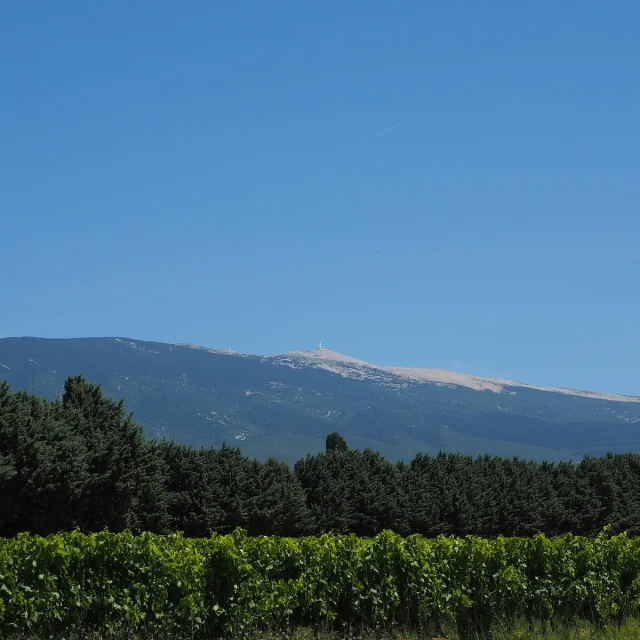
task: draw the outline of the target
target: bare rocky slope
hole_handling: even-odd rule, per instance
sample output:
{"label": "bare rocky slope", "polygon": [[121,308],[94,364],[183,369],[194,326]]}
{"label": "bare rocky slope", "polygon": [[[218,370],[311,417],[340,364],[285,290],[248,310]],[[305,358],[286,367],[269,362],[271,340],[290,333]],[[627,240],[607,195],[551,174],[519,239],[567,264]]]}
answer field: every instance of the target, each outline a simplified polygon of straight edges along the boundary
{"label": "bare rocky slope", "polygon": [[566,389],[547,388],[441,370],[379,367],[325,349],[268,356],[255,356],[191,345],[156,343],[124,338],[90,338],[63,340],[28,338],[0,338],[0,379],[6,378],[14,389],[26,389],[52,399],[61,392],[66,375],[80,373],[101,384],[108,395],[125,399],[127,406],[152,437],[167,437],[196,445],[236,444],[248,454],[262,458],[273,456],[291,461],[322,449],[327,432],[340,431],[354,447],[371,447],[394,459],[409,459],[419,451],[434,453],[442,449],[474,454],[494,454],[552,460],[580,458],[585,454],[640,450],[640,398]]}

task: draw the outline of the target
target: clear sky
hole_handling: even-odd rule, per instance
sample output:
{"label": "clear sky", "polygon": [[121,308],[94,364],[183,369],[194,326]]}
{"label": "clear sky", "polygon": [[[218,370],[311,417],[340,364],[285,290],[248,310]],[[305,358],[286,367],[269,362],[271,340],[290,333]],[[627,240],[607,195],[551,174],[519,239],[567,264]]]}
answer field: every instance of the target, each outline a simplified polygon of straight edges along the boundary
{"label": "clear sky", "polygon": [[640,395],[640,216],[640,2],[628,1],[338,1],[188,2],[111,0],[104,2],[34,0],[0,4],[0,35],[0,336],[116,336],[195,343],[263,354],[324,346],[381,365],[441,367],[535,383]]}

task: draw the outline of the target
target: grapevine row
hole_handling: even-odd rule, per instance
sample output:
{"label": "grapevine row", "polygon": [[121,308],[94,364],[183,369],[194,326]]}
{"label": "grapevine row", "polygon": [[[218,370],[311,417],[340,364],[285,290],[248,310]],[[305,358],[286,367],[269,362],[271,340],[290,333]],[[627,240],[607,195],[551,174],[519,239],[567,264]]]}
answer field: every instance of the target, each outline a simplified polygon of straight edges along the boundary
{"label": "grapevine row", "polygon": [[27,632],[37,637],[95,629],[105,633],[169,633],[176,637],[237,637],[262,630],[288,630],[301,626],[319,628],[396,627],[436,631],[455,628],[463,634],[489,628],[496,619],[561,620],[588,619],[598,622],[637,614],[640,606],[640,540],[621,535],[586,538],[571,536],[496,539],[410,536],[406,539],[387,531],[373,538],[325,535],[315,538],[248,537],[240,530],[230,535],[190,540],[178,534],[168,536],[101,533],[86,535],[76,532],[40,537],[24,534],[0,541],[0,637]]}

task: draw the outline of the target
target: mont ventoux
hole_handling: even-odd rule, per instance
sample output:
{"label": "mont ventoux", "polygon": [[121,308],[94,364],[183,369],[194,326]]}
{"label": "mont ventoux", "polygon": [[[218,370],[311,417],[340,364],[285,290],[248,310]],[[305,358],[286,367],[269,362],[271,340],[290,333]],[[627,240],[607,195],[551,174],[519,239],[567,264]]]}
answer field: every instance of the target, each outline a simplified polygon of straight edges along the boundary
{"label": "mont ventoux", "polygon": [[418,452],[454,451],[473,455],[486,454],[548,460],[578,460],[585,455],[640,451],[640,398],[528,385],[441,370],[375,366],[322,348],[270,356],[257,356],[184,344],[170,344],[120,338],[45,339],[27,337],[0,339],[0,379],[7,379],[14,390],[24,389],[53,400],[61,393],[67,375],[83,374],[89,381],[101,384],[106,395],[125,399],[125,405],[152,438],[168,437],[185,444],[221,446],[224,442],[241,448],[248,455],[263,459],[271,456],[292,462],[323,449],[326,434],[338,430],[353,448],[373,448],[393,460],[410,459]]}

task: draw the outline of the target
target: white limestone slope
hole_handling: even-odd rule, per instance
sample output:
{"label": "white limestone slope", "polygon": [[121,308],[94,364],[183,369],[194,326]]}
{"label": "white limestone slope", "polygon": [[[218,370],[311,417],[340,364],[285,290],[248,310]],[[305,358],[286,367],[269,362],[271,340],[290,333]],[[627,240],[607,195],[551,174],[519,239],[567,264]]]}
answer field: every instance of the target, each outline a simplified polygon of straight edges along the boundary
{"label": "white limestone slope", "polygon": [[[392,386],[403,386],[409,382],[464,387],[480,391],[490,391],[496,393],[517,393],[518,388],[556,393],[613,402],[640,403],[640,396],[628,396],[556,387],[546,387],[500,379],[488,378],[441,369],[394,367],[382,367],[323,348],[312,351],[294,351],[283,354],[261,357],[262,361],[298,369],[308,367],[323,369],[353,379],[366,379]],[[178,346],[207,351],[211,353],[233,355],[241,357],[252,357],[235,351],[208,348],[181,342]]]}
{"label": "white limestone slope", "polygon": [[325,349],[313,351],[295,351],[280,355],[270,356],[263,359],[296,369],[307,367],[313,367],[323,369],[349,378],[374,380],[380,382],[392,383],[397,376],[384,368]]}
{"label": "white limestone slope", "polygon": [[607,401],[640,403],[640,397],[620,395],[553,387],[543,387],[505,380],[482,377],[439,369],[391,367],[382,367],[346,356],[326,349],[312,351],[296,351],[285,354],[268,357],[264,359],[294,368],[315,367],[336,373],[346,377],[358,379],[368,379],[391,384],[401,381],[465,387],[481,391],[490,391],[496,393],[516,393],[518,388],[523,388],[603,400]]}

